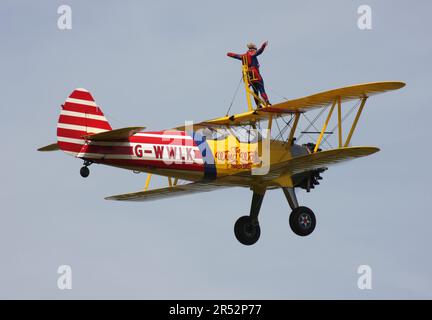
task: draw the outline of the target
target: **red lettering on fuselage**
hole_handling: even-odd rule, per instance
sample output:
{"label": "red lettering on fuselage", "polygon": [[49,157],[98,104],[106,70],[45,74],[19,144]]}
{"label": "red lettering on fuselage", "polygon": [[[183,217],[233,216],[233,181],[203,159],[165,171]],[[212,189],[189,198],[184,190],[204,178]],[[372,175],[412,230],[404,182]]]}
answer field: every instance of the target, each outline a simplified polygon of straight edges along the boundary
{"label": "red lettering on fuselage", "polygon": [[193,158],[191,152],[192,152],[192,148],[186,148],[187,160],[189,161],[193,161]]}
{"label": "red lettering on fuselage", "polygon": [[[199,150],[195,150],[193,147],[189,147],[156,145],[152,145],[154,151],[154,157],[156,160],[173,161],[176,163],[194,162],[196,158],[199,158],[200,154]],[[135,156],[139,158],[144,158],[144,154],[149,154],[153,153],[153,152],[141,144],[136,144],[132,149]]]}
{"label": "red lettering on fuselage", "polygon": [[153,146],[155,153],[155,155],[157,159],[162,159],[163,155],[164,146],[154,146],[156,145]]}
{"label": "red lettering on fuselage", "polygon": [[134,153],[137,157],[141,158],[143,157],[143,153],[142,146],[138,144],[137,145],[136,144],[134,148],[133,151],[134,149]]}
{"label": "red lettering on fuselage", "polygon": [[175,159],[176,155],[176,151],[177,147],[167,146],[168,155],[169,159]]}

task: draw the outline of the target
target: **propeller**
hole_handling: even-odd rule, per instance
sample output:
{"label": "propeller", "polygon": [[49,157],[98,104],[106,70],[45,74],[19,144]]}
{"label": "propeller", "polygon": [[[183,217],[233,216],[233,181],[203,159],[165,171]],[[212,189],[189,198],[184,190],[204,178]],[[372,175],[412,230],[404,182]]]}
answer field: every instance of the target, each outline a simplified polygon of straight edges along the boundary
{"label": "propeller", "polygon": [[320,185],[320,184],[319,180],[323,180],[321,173],[322,173],[328,169],[326,168],[320,168],[309,172],[307,177],[299,184],[299,188],[300,187],[304,189],[308,192],[310,192],[310,190],[315,188],[315,186]]}

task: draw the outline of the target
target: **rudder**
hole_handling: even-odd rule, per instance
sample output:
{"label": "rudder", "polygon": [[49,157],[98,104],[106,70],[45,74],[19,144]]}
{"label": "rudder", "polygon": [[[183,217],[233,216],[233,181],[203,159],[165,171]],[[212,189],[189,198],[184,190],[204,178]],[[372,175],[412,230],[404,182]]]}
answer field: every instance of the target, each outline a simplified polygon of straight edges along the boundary
{"label": "rudder", "polygon": [[76,156],[80,151],[85,143],[83,136],[91,134],[99,133],[108,131],[112,129],[101,109],[96,103],[90,92],[82,88],[78,88],[73,91],[62,106],[62,108],[57,126],[57,143],[59,148],[65,152]]}

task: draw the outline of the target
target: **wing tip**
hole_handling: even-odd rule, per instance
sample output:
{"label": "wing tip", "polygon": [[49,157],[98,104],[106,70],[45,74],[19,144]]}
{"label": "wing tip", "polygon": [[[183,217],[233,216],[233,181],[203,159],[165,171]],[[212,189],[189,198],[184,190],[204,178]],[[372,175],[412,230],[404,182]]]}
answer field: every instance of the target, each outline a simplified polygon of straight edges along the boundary
{"label": "wing tip", "polygon": [[116,196],[106,196],[108,197],[104,197],[104,200],[112,201],[121,200]]}
{"label": "wing tip", "polygon": [[347,147],[339,148],[339,150],[351,150],[355,152],[357,151],[361,153],[360,157],[368,156],[378,152],[380,151],[380,148],[373,146],[349,146]]}
{"label": "wing tip", "polygon": [[379,149],[381,148],[375,147],[369,147],[370,152],[367,154],[370,155],[374,154],[382,150]]}
{"label": "wing tip", "polygon": [[364,150],[368,149],[373,150],[377,150],[374,152],[380,151],[380,148],[375,146],[369,146],[365,145],[367,146],[350,146],[339,148],[337,149],[364,149]]}
{"label": "wing tip", "polygon": [[406,83],[402,81],[388,81],[387,83],[391,85],[392,85],[392,90],[397,90],[402,88],[406,86]]}

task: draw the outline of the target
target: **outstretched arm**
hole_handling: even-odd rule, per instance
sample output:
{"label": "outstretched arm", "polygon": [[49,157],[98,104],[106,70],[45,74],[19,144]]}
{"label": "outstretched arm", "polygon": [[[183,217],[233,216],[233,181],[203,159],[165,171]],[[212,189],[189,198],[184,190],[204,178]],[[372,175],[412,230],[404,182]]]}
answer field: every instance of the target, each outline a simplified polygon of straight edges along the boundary
{"label": "outstretched arm", "polygon": [[241,55],[229,52],[227,54],[228,57],[236,58],[234,59],[242,60],[242,59]]}
{"label": "outstretched arm", "polygon": [[256,51],[255,56],[257,56],[261,54],[261,52],[262,54],[264,50],[268,44],[268,41],[264,42],[260,48]]}

